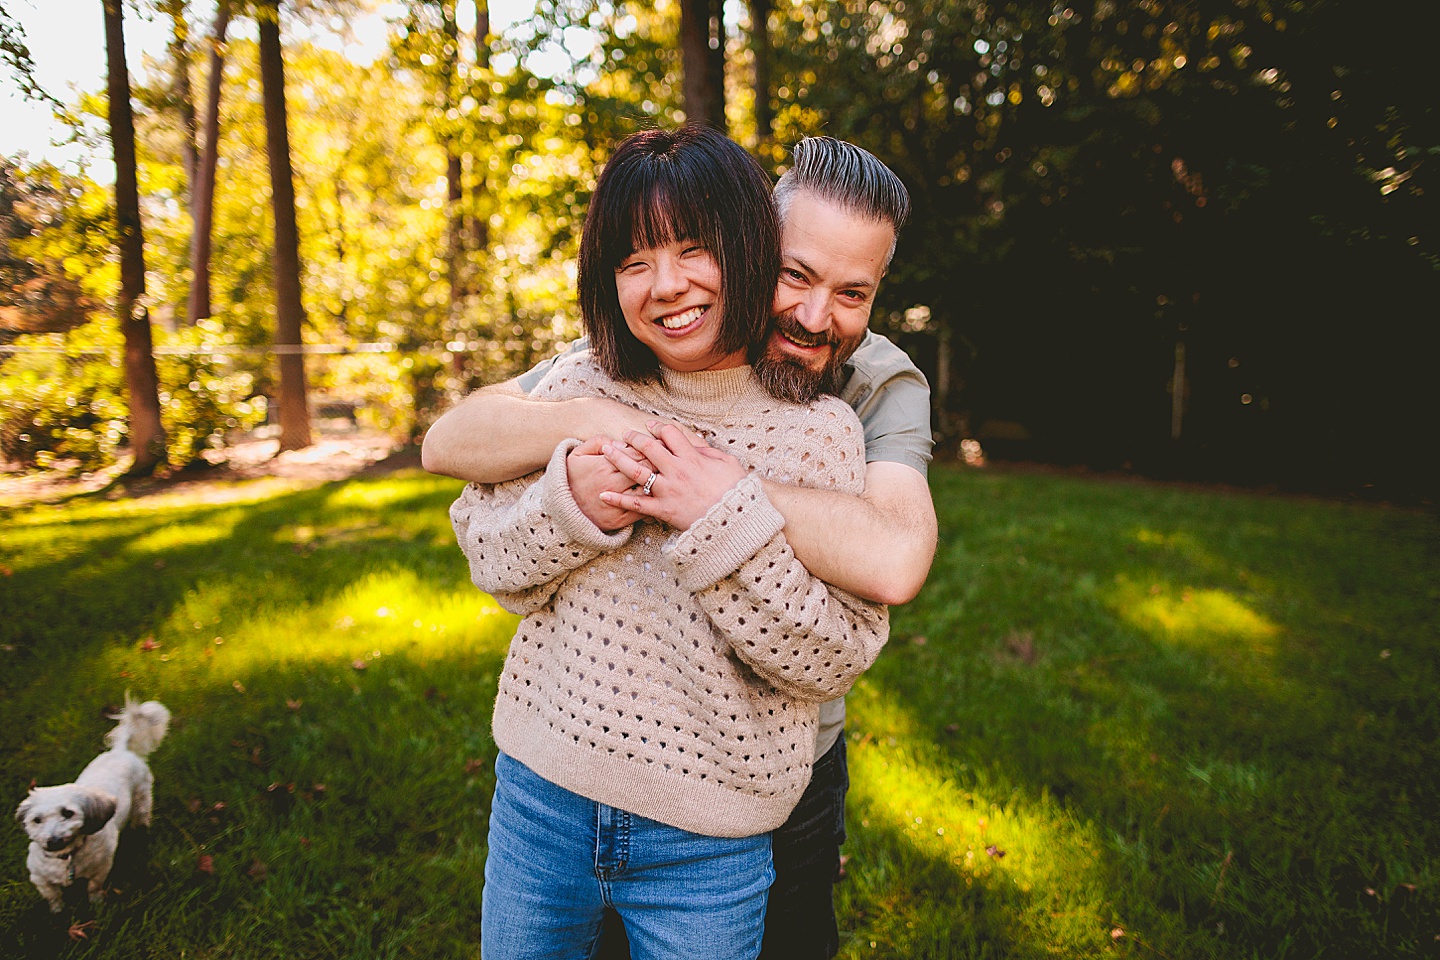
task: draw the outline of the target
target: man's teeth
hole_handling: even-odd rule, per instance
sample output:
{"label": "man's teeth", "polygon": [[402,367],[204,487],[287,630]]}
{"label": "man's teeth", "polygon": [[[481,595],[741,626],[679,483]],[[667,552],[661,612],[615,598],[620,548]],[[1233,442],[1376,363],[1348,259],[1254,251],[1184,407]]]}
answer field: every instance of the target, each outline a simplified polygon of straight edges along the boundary
{"label": "man's teeth", "polygon": [[708,307],[698,306],[684,312],[674,315],[661,318],[662,325],[667,329],[679,329],[687,326],[699,319],[706,311]]}
{"label": "man's teeth", "polygon": [[800,337],[787,333],[781,335],[791,342],[799,346],[808,348],[822,345],[825,341],[821,338],[812,339]]}

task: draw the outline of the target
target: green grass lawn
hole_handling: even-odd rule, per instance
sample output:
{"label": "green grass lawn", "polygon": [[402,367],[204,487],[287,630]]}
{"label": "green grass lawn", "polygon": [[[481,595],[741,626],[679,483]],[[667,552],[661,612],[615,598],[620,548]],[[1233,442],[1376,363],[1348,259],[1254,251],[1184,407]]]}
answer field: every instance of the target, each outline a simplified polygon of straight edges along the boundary
{"label": "green grass lawn", "polygon": [[[1440,521],[1426,513],[1051,476],[937,469],[932,483],[941,517],[941,547],[926,591],[894,616],[892,644],[850,697],[849,876],[838,887],[844,957],[1432,957],[1440,955],[1440,746]],[[151,763],[157,777],[155,826],[123,843],[111,898],[95,911],[86,939],[70,944],[65,928],[88,907],[53,920],[26,878],[24,833],[11,822],[0,845],[0,957],[476,957],[493,745],[488,728],[496,676],[515,620],[470,586],[445,513],[459,485],[412,472],[303,489],[255,483],[132,500],[0,512],[0,805],[10,812],[31,783],[67,782],[96,752],[125,691],[166,702],[176,721]]]}

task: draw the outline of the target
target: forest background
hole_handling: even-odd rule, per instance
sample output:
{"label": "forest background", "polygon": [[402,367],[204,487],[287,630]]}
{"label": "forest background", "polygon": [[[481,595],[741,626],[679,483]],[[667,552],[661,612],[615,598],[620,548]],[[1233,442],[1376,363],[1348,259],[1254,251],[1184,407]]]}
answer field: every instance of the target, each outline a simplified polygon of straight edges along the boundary
{"label": "forest background", "polygon": [[[871,324],[903,344],[931,378],[938,435],[972,451],[1160,475],[1424,500],[1437,488],[1423,439],[1434,431],[1428,373],[1440,261],[1432,196],[1440,145],[1418,0],[1373,7],[1349,0],[874,0],[862,2],[672,0],[650,3],[539,0],[533,15],[494,32],[485,0],[407,0],[387,5],[389,47],[371,64],[356,63],[313,38],[378,14],[365,0],[98,0],[73,7],[110,24],[109,86],[64,103],[37,83],[15,0],[0,5],[4,84],[51,105],[83,142],[115,149],[115,184],[15,154],[0,163],[0,455],[14,467],[90,470],[127,459],[136,473],[220,457],[227,440],[269,419],[287,449],[306,446],[313,415],[342,410],[409,441],[463,391],[513,375],[579,333],[572,297],[576,240],[593,180],[614,142],[636,129],[696,119],[722,126],[777,175],[797,138],[823,133],[866,146],[900,174],[916,202]],[[123,68],[123,20],[138,16],[169,23],[174,42],[130,77]]]}

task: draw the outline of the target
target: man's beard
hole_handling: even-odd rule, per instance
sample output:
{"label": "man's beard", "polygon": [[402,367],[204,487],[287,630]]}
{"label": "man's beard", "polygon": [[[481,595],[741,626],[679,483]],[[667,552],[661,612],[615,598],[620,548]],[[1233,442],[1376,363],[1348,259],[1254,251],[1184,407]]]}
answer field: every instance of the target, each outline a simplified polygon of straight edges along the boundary
{"label": "man's beard", "polygon": [[[855,351],[863,338],[863,334],[847,339],[838,336],[833,327],[819,334],[810,333],[800,325],[793,311],[774,317],[775,332],[752,367],[763,388],[778,399],[795,404],[806,405],[822,394],[838,394],[843,384],[844,376],[843,365]],[[773,336],[783,334],[800,343],[810,345],[825,344],[831,349],[823,368],[813,369],[798,358],[773,346]]]}

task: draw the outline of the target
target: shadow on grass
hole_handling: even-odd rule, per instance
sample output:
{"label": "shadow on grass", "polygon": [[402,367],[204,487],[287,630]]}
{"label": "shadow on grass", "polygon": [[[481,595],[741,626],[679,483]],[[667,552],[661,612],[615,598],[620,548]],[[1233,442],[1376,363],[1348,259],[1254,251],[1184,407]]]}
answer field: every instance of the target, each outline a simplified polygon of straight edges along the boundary
{"label": "shadow on grass", "polygon": [[[70,956],[241,955],[263,957],[328,956],[467,956],[461,945],[478,943],[480,893],[495,749],[489,735],[489,712],[508,634],[456,646],[438,659],[427,652],[387,654],[361,671],[340,662],[253,668],[241,675],[245,690],[176,688],[160,692],[176,713],[172,731],[150,759],[156,779],[154,822],[143,850],[133,849],[145,832],[127,832],[108,901],[78,918],[94,917],[86,942],[66,947]],[[58,922],[35,904],[39,896],[23,884],[23,852],[0,866],[9,891],[0,898],[0,956],[54,956],[71,915]],[[100,725],[92,722],[90,739],[98,748]]]}
{"label": "shadow on grass", "polygon": [[[1027,858],[1060,858],[1067,869],[1026,881],[1066,902],[1095,902],[1092,939],[1070,955],[1102,951],[1113,923],[1123,943],[1147,942],[1164,954],[1194,956],[1430,955],[1440,924],[1433,855],[1437,842],[1434,563],[1435,524],[1422,515],[1118,487],[1043,479],[938,473],[934,485],[945,537],[931,582],[916,604],[895,611],[893,643],[851,698],[851,732],[883,753],[931,743],[911,810],[893,809],[905,783],[875,767],[877,783],[857,786],[851,815],[872,820],[888,865],[899,856],[884,832],[930,806],[950,833],[983,816],[1009,857],[992,865],[998,874],[1025,873]],[[1004,947],[1005,955],[1039,955],[1064,932],[1043,923]],[[984,932],[1003,925],[1012,908],[981,906],[974,922]],[[1074,825],[1093,835],[1094,857],[1074,852]],[[961,940],[940,955],[985,956]],[[870,840],[863,826],[851,832],[856,855]],[[992,896],[1002,888],[973,877]]]}
{"label": "shadow on grass", "polygon": [[[1036,478],[935,472],[944,541],[926,592],[895,614],[893,643],[851,697],[851,876],[839,889],[847,957],[1085,956],[1120,951],[1181,957],[1426,955],[1440,926],[1436,881],[1436,523],[1423,515]],[[59,522],[31,514],[7,529],[0,637],[17,649],[0,653],[0,772],[17,800],[29,779],[68,780],[101,745],[96,690],[113,703],[127,686],[176,710],[176,729],[154,758],[159,787],[148,869],[99,911],[96,940],[68,948],[74,956],[243,952],[258,956],[463,955],[474,940],[493,754],[488,717],[512,624],[470,586],[444,516],[455,484],[403,475],[288,493],[248,504],[70,507]],[[23,878],[23,840],[16,831],[0,865],[0,955],[24,955],[47,937]]]}

